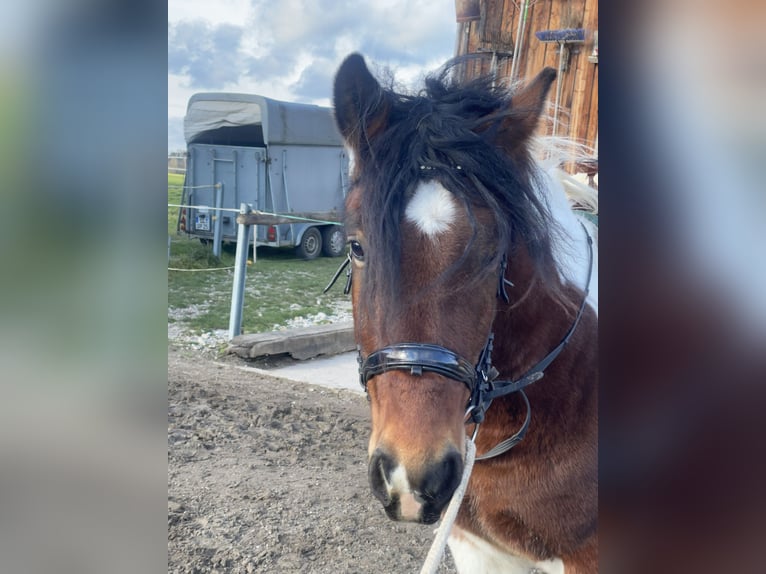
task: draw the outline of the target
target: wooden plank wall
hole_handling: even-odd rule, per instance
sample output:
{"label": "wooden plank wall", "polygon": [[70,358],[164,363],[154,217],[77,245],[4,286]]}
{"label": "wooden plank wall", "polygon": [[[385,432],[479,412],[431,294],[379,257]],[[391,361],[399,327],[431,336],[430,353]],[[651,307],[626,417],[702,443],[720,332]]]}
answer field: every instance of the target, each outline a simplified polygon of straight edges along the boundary
{"label": "wooden plank wall", "polygon": [[[530,0],[520,53],[518,79],[528,81],[546,66],[558,68],[559,54],[558,43],[544,43],[537,39],[534,32],[570,28],[585,28],[585,40],[584,44],[570,44],[570,54],[567,68],[556,81],[562,82],[558,135],[570,137],[593,148],[596,148],[598,129],[598,64],[588,61],[594,46],[594,33],[598,28],[598,0]],[[512,63],[512,56],[523,0],[478,0],[480,5],[480,18],[460,23],[457,33],[465,36],[457,44],[457,55],[474,54],[478,57],[465,66],[465,74],[468,78],[491,72],[493,50],[496,54],[497,81],[509,82]],[[551,103],[555,100],[557,84],[553,84],[550,96]]]}

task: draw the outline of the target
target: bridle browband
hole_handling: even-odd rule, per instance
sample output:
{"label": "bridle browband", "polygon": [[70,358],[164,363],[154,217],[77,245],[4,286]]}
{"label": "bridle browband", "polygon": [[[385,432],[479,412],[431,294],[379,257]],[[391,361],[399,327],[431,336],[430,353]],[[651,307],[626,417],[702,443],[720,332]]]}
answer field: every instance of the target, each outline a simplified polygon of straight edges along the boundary
{"label": "bridle browband", "polygon": [[[470,397],[466,412],[466,423],[475,423],[474,438],[493,400],[516,392],[520,393],[526,405],[526,417],[518,432],[475,459],[484,460],[495,457],[511,449],[525,437],[531,418],[531,409],[529,401],[523,389],[542,378],[546,369],[559,355],[571,338],[585,310],[593,266],[593,241],[585,226],[581,223],[587,239],[589,258],[589,266],[582,302],[571,326],[560,342],[542,359],[517,379],[497,380],[499,373],[493,365],[491,356],[494,342],[494,333],[490,332],[476,365],[450,350],[439,345],[419,343],[400,343],[384,347],[369,354],[365,359],[358,350],[360,383],[366,393],[369,379],[392,370],[404,370],[415,376],[420,376],[425,372],[432,372],[462,383],[469,389]],[[331,288],[345,269],[347,278],[344,293],[349,294],[352,278],[350,253],[323,292]],[[507,265],[505,254],[501,259],[497,296],[507,303],[509,299],[504,286],[513,284],[504,277]]]}

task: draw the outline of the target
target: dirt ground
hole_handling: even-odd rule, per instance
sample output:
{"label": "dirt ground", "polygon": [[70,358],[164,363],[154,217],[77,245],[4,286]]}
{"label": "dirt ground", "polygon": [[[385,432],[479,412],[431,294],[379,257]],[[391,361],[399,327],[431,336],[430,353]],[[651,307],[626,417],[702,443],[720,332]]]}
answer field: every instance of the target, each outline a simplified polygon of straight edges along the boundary
{"label": "dirt ground", "polygon": [[[434,525],[402,524],[389,520],[369,490],[366,474],[366,446],[369,430],[369,410],[363,394],[333,390],[244,371],[238,358],[221,359],[196,351],[168,345],[168,573],[249,572],[308,573],[418,573],[433,539]],[[438,572],[455,573],[448,551]]]}

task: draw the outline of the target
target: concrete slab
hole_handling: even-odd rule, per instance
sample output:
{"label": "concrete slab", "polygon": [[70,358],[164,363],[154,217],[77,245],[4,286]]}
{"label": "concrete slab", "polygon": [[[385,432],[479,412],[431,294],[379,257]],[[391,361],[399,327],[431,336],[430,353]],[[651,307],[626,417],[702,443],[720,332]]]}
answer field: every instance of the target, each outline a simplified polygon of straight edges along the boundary
{"label": "concrete slab", "polygon": [[272,368],[260,368],[244,366],[238,367],[243,370],[256,372],[284,378],[295,381],[314,384],[336,389],[347,389],[363,394],[359,381],[357,355],[355,351],[336,355],[319,357],[284,366]]}

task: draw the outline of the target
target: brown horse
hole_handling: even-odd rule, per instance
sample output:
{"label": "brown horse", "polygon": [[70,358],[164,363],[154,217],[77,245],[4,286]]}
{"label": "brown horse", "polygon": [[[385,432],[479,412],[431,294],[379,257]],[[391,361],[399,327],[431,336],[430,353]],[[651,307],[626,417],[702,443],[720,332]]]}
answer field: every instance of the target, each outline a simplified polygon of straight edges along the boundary
{"label": "brown horse", "polygon": [[595,290],[597,267],[590,235],[569,208],[561,184],[535,161],[529,147],[556,72],[547,68],[525,88],[511,94],[483,79],[460,85],[450,81],[447,70],[429,79],[419,95],[403,95],[382,87],[369,72],[362,57],[354,53],[343,62],[335,79],[334,98],[337,124],[354,158],[345,222],[350,244],[348,267],[361,379],[371,405],[372,431],[369,444],[369,477],[372,490],[392,519],[430,524],[438,520],[460,481],[463,470],[466,436],[475,436],[477,459],[449,544],[459,572],[505,572],[588,573],[597,571],[597,318]]}

